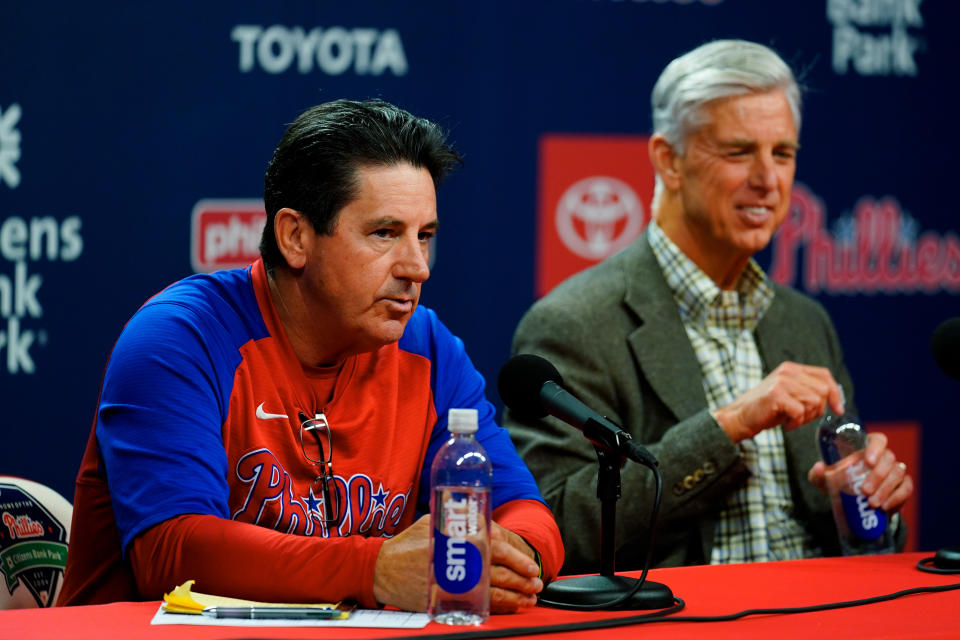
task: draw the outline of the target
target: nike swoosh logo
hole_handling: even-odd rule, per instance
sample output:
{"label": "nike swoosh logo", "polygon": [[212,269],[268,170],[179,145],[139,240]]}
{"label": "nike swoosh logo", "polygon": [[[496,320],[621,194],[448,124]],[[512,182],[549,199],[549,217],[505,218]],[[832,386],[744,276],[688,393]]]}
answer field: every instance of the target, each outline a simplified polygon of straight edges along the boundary
{"label": "nike swoosh logo", "polygon": [[265,403],[261,403],[257,408],[256,413],[257,418],[266,420],[273,419],[279,419],[281,418],[286,419],[289,417],[285,414],[280,414],[268,413],[264,411],[263,407]]}

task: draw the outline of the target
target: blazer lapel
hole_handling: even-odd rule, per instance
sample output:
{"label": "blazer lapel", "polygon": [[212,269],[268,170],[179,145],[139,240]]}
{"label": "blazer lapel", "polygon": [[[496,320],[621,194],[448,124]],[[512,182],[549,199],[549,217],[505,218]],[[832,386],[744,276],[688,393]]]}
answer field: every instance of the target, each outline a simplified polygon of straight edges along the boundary
{"label": "blazer lapel", "polygon": [[775,366],[786,360],[794,360],[795,337],[784,328],[789,326],[790,320],[788,310],[777,300],[775,292],[774,301],[758,324],[755,335],[759,352],[763,362],[764,376],[770,373]]}
{"label": "blazer lapel", "polygon": [[[790,330],[793,312],[783,300],[775,298],[768,311],[757,326],[756,339],[766,375],[784,361],[798,361],[798,340],[796,332]],[[814,446],[815,434],[819,420],[815,420],[791,431],[784,431],[784,444],[791,474],[797,481],[797,487],[808,505],[819,499],[819,492],[806,479],[807,470],[819,459],[819,450]],[[795,495],[794,500],[798,501],[801,497]]]}
{"label": "blazer lapel", "polygon": [[624,302],[637,316],[638,326],[627,338],[634,357],[654,391],[679,421],[708,407],[702,385],[700,366],[684,328],[670,290],[644,233],[628,250],[632,253],[626,263],[627,290]]}

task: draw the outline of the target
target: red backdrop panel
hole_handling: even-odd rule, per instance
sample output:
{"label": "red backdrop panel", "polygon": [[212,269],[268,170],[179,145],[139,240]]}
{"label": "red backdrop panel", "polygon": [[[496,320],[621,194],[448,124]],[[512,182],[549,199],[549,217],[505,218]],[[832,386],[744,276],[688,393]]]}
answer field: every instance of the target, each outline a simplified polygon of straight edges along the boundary
{"label": "red backdrop panel", "polygon": [[608,136],[544,134],[540,140],[536,288],[536,296],[543,296],[562,280],[598,262],[626,246],[640,233],[650,218],[649,205],[653,194],[654,174],[647,152],[648,136],[629,135]]}
{"label": "red backdrop panel", "polygon": [[884,433],[888,439],[888,446],[896,455],[898,460],[905,463],[914,483],[914,494],[903,507],[901,514],[908,527],[908,535],[905,551],[912,551],[919,550],[918,542],[920,538],[920,504],[921,450],[921,430],[919,422],[903,421],[901,422],[869,422],[865,425],[868,431]]}

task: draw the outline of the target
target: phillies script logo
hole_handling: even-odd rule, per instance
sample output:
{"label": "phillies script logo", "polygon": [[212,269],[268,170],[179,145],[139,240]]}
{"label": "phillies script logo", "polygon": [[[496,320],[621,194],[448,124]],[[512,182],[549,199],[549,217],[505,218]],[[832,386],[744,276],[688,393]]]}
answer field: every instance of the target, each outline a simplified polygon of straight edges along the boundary
{"label": "phillies script logo", "polygon": [[64,524],[31,494],[15,484],[0,483],[0,568],[0,575],[8,596],[14,596],[14,591],[23,584],[38,607],[51,606],[64,571],[67,554],[67,530]]}
{"label": "phillies script logo", "polygon": [[[851,214],[835,220],[832,231],[825,228],[825,208],[823,202],[805,186],[796,183],[793,190],[790,213],[775,236],[770,276],[774,281],[791,286],[799,276],[805,289],[814,293],[822,291],[833,294],[916,293],[960,292],[960,240],[955,233],[938,234],[930,231],[921,232],[917,221],[905,212],[894,197],[877,198],[863,197],[857,202]],[[798,257],[802,249],[804,255],[802,271],[798,266]]]}
{"label": "phillies script logo", "polygon": [[266,217],[263,201],[254,199],[220,200],[205,199],[198,202],[193,209],[191,227],[191,262],[194,271],[202,273],[223,269],[244,267],[259,258],[259,243]]}
{"label": "phillies script logo", "polygon": [[241,506],[231,514],[232,519],[251,523],[288,533],[309,536],[332,537],[356,534],[374,537],[391,537],[399,524],[412,490],[412,485],[403,493],[387,489],[364,474],[355,474],[349,478],[335,476],[336,489],[340,495],[340,524],[334,528],[328,528],[323,521],[323,507],[322,496],[314,494],[312,486],[306,488],[295,486],[292,478],[272,452],[262,447],[241,457],[236,466],[236,478],[247,487]]}

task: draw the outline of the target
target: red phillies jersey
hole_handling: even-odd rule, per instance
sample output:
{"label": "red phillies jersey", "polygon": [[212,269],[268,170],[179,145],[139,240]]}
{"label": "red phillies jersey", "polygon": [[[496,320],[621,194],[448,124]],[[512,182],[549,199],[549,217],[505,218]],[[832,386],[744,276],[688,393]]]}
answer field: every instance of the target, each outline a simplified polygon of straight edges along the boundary
{"label": "red phillies jersey", "polygon": [[[476,407],[481,421],[477,436],[494,465],[493,508],[540,552],[548,578],[563,564],[559,535],[533,480],[506,434],[493,420],[494,409],[484,396],[484,381],[468,359],[462,345],[427,308],[417,307],[400,342],[346,359],[337,371],[301,366],[274,310],[262,261],[247,268],[194,276],[172,285],[147,302],[128,323],[115,346],[106,370],[93,432],[77,480],[73,534],[61,602],[67,604],[156,597],[186,579],[198,579],[198,589],[262,600],[337,600],[351,597],[371,605],[373,571],[380,543],[428,511],[430,462],[446,438],[446,413],[451,407]],[[324,414],[331,428],[334,481],[340,489],[342,520],[338,527],[324,525],[321,499],[311,487],[319,469],[304,456],[300,440],[300,415]]]}

